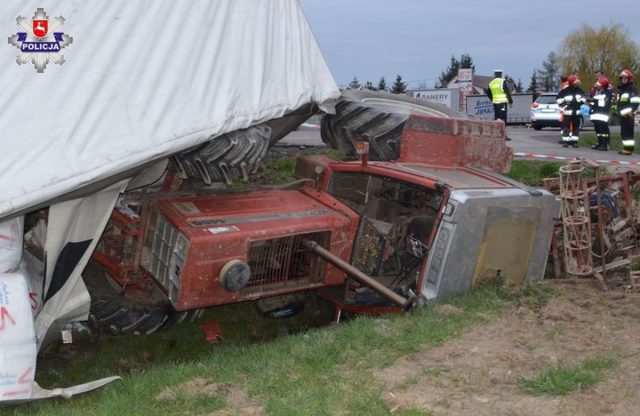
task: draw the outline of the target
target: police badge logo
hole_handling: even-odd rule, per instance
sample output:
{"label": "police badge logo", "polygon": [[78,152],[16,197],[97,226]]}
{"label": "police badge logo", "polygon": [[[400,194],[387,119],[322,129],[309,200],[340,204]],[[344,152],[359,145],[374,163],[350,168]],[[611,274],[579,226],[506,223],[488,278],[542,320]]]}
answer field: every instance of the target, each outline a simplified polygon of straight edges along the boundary
{"label": "police badge logo", "polygon": [[69,45],[73,42],[73,38],[61,31],[65,20],[61,15],[50,20],[46,14],[43,8],[37,8],[34,18],[30,19],[18,16],[16,20],[19,27],[25,30],[24,32],[18,32],[8,38],[8,43],[18,48],[21,52],[15,61],[20,65],[27,63],[31,60],[38,73],[42,73],[50,61],[61,65],[65,62],[64,56],[60,54],[61,50]]}

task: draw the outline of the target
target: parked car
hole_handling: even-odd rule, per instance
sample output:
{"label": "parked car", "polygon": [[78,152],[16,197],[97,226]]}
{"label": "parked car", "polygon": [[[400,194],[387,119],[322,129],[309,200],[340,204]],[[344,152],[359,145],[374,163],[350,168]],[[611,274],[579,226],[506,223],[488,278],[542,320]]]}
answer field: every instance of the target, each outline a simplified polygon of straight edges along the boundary
{"label": "parked car", "polygon": [[[562,125],[563,115],[562,111],[556,101],[557,93],[541,93],[531,105],[531,126],[536,130],[540,130],[544,127],[553,127],[560,128]],[[585,104],[581,108],[582,115],[580,128],[591,127],[592,125],[589,118],[589,106]]]}

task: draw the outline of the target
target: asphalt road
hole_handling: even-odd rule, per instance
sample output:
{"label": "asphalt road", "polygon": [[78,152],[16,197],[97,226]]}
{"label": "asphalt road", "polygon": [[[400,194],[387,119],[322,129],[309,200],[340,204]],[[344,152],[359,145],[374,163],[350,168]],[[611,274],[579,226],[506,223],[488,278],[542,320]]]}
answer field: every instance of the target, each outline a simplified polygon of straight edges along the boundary
{"label": "asphalt road", "polygon": [[[563,148],[558,142],[561,136],[560,129],[546,128],[539,131],[522,126],[509,126],[506,133],[512,140],[506,143],[513,148],[517,157],[523,157],[518,154],[527,153],[528,158],[548,159],[570,157],[589,158],[605,164],[609,163],[616,164],[628,164],[640,166],[640,157],[636,155],[628,156],[620,155],[615,151],[602,152],[583,147],[577,148]],[[304,125],[298,130],[291,133],[280,141],[279,145],[314,146],[325,146],[320,137],[320,129],[314,125]],[[612,133],[619,133],[619,127],[612,127]],[[586,128],[585,133],[593,133],[593,128]]]}

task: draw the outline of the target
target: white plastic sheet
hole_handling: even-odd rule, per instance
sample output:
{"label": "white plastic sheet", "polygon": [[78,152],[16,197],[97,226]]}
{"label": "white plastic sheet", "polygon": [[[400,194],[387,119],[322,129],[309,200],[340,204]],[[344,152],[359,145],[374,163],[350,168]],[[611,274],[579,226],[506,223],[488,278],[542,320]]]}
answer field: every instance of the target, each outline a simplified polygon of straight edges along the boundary
{"label": "white plastic sheet", "polygon": [[35,338],[34,325],[30,303],[28,286],[26,278],[20,273],[0,273],[0,401],[27,399],[31,397],[36,366],[36,356],[37,352]]}
{"label": "white plastic sheet", "polygon": [[5,0],[0,3],[0,29],[7,37],[24,30],[15,23],[18,15],[31,19],[38,8],[43,8],[50,20],[61,15],[65,20],[61,32],[73,37],[73,43],[61,50],[65,61],[61,66],[50,61],[43,73],[37,73],[32,64],[17,65],[18,48],[5,44],[0,55],[0,91],[0,167],[0,218],[39,205],[86,185],[105,179],[201,143],[210,137],[273,119],[311,102],[326,103],[337,97],[339,92],[296,0],[114,0],[110,1],[38,0]]}
{"label": "white plastic sheet", "polygon": [[[39,7],[52,19],[61,15],[66,21],[56,30],[74,38],[60,53],[65,57],[62,66],[51,61],[41,74],[29,63],[18,65],[20,50],[7,44],[0,54],[0,90],[4,91],[0,97],[0,222],[40,206],[51,205],[46,235],[37,227],[29,237],[41,246],[46,237],[47,268],[42,280],[31,279],[40,289],[31,291],[31,310],[36,311],[35,334],[27,349],[30,355],[48,339],[56,336],[67,321],[86,318],[90,299],[80,275],[99,238],[119,193],[125,188],[128,177],[166,157],[199,144],[216,136],[276,118],[312,102],[328,110],[339,92],[296,0],[111,0],[5,0],[0,3],[0,30],[8,37],[29,29],[16,23],[18,15],[31,20]],[[111,378],[66,389],[42,390],[34,382],[31,400],[60,395],[65,397],[97,387],[115,378]]]}

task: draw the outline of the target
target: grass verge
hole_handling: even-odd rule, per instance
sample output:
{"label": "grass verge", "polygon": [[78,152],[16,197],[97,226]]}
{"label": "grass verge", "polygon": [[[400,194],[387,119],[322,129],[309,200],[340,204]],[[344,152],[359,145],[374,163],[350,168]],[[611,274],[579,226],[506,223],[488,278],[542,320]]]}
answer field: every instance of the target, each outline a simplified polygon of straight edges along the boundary
{"label": "grass verge", "polygon": [[[158,414],[202,414],[223,410],[240,413],[248,405],[259,407],[265,414],[282,415],[331,415],[341,413],[375,415],[388,414],[390,410],[381,397],[381,386],[373,381],[372,372],[391,364],[401,357],[446,342],[473,326],[494,319],[503,308],[513,304],[513,297],[507,289],[494,285],[488,285],[447,301],[463,312],[459,314],[442,313],[431,305],[410,314],[387,316],[375,319],[359,317],[338,326],[311,330],[261,343],[231,342],[227,340],[215,345],[206,344],[201,336],[197,343],[184,325],[172,336],[170,345],[156,338],[154,342],[145,342],[149,337],[122,337],[129,342],[114,342],[113,338],[102,339],[87,355],[92,361],[81,359],[59,362],[57,371],[76,375],[76,382],[87,381],[100,375],[123,374],[123,379],[99,390],[68,400],[52,400],[8,409],[8,414],[21,415],[94,415],[117,414],[137,415]],[[191,391],[183,386],[203,378],[207,381],[199,386],[212,386]],[[135,357],[148,357],[136,366],[122,366],[122,360],[136,361]],[[415,409],[393,413],[403,415],[422,414]],[[540,296],[546,291],[532,291],[530,296]]]}
{"label": "grass verge", "polygon": [[564,164],[557,162],[550,162],[534,160],[513,160],[510,172],[505,175],[510,178],[521,182],[531,186],[540,186],[545,178],[558,176],[558,170]]}
{"label": "grass verge", "polygon": [[[543,161],[537,160],[513,159],[511,169],[505,176],[531,186],[543,186],[543,178],[558,178],[558,172],[561,166],[565,165],[565,163]],[[595,177],[595,170],[589,166],[585,166],[581,177],[586,178]],[[606,167],[601,167],[600,175],[606,175],[607,172]]]}
{"label": "grass verge", "polygon": [[535,377],[530,379],[522,378],[518,382],[520,389],[524,392],[535,395],[565,395],[575,391],[579,391],[587,389],[595,385],[603,378],[605,371],[615,368],[618,364],[618,358],[614,356],[600,356],[592,358],[586,359],[577,365],[569,366],[556,366],[547,368]]}
{"label": "grass verge", "polygon": [[[580,136],[579,145],[581,147],[585,147],[589,148],[597,143],[597,138],[595,133],[591,133],[581,132]],[[621,138],[620,134],[611,134],[609,146],[609,151],[618,151],[622,149]],[[634,153],[635,154],[640,153],[640,148],[636,147]],[[638,135],[636,135],[636,141],[639,141]],[[602,153],[605,154],[605,152]]]}

